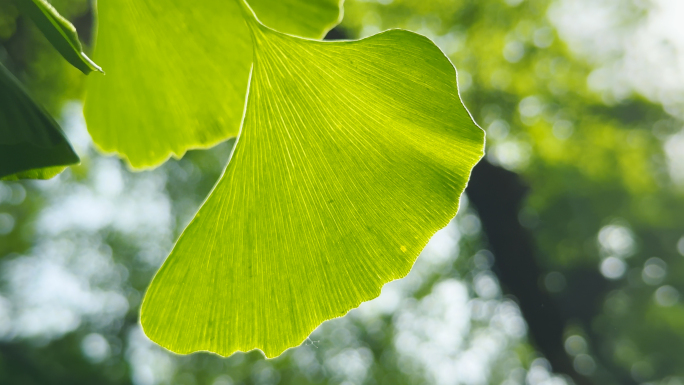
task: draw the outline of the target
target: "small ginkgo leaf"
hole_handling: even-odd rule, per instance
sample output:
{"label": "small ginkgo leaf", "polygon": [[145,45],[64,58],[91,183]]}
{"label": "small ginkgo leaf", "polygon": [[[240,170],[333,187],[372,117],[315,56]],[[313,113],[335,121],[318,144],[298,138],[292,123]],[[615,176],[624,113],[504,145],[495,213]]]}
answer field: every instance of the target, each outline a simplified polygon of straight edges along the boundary
{"label": "small ginkgo leaf", "polygon": [[84,53],[75,28],[70,22],[60,15],[54,7],[45,0],[15,0],[15,3],[20,12],[29,17],[52,45],[67,61],[86,75],[93,71],[103,72],[101,68]]}
{"label": "small ginkgo leaf", "polygon": [[0,64],[0,179],[5,180],[28,179],[49,179],[63,170],[65,165],[78,163],[79,159],[73,150],[57,123],[41,108],[33,101],[19,82],[5,67]]}
{"label": "small ginkgo leaf", "polygon": [[[85,108],[87,125],[95,144],[106,152],[115,152],[126,158],[133,168],[147,168],[159,165],[171,156],[181,157],[188,149],[209,147],[236,135],[239,130],[252,60],[252,42],[237,0],[173,0],[163,1],[141,0],[98,1],[98,35],[94,58],[107,69],[107,76],[89,79]],[[285,32],[318,39],[338,22],[340,15],[339,0],[253,0],[260,15]]]}
{"label": "small ginkgo leaf", "polygon": [[405,276],[432,235],[452,219],[473,166],[483,155],[484,133],[474,123],[459,99],[454,66],[428,38],[406,31],[392,30],[360,41],[324,42],[300,39],[272,31],[252,21],[255,48],[254,65],[242,129],[231,160],[216,187],[183,234],[150,285],[141,309],[141,322],[147,337],[177,354],[205,350],[224,355],[258,348],[271,358],[301,343],[321,322],[338,316],[377,296],[385,283]]}

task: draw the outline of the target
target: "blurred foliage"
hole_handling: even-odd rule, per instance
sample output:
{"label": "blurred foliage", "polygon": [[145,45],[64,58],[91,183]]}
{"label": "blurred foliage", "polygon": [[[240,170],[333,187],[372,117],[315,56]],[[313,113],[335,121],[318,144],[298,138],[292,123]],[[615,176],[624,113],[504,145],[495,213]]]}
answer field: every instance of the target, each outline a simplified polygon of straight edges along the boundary
{"label": "blurred foliage", "polygon": [[[497,284],[476,213],[465,205],[452,224],[426,249],[408,278],[391,284],[379,299],[319,328],[304,345],[274,360],[265,360],[257,353],[237,354],[225,360],[209,354],[173,356],[145,341],[137,325],[139,301],[152,275],[223,170],[232,142],[204,152],[195,151],[152,172],[130,174],[119,161],[97,155],[87,139],[77,107],[63,108],[65,102],[81,97],[83,77],[60,58],[43,37],[5,2],[0,2],[0,58],[50,111],[60,117],[84,162],[51,182],[0,183],[0,253],[3,257],[0,309],[0,384],[273,384],[342,383],[395,384],[565,383],[567,379],[549,374],[547,365],[527,341],[513,300]],[[548,0],[418,1],[351,1],[346,1],[343,28],[351,37],[363,37],[388,28],[406,28],[429,36],[444,50],[458,69],[462,98],[476,120],[488,133],[488,160],[523,175],[531,189],[519,219],[535,236],[541,264],[548,273],[538,278],[540,287],[550,292],[573,321],[566,325],[565,351],[574,359],[575,369],[596,383],[609,384],[627,378],[635,383],[684,384],[684,307],[680,299],[684,277],[684,244],[683,187],[672,177],[665,151],[682,128],[681,121],[665,112],[661,106],[634,93],[618,99],[592,91],[587,82],[594,66],[568,49],[547,17]],[[86,1],[63,0],[52,3],[78,27],[92,16]],[[638,24],[643,14],[631,1],[623,1],[627,30]],[[79,283],[72,287],[56,278],[62,274]],[[90,33],[80,33],[87,43]]]}

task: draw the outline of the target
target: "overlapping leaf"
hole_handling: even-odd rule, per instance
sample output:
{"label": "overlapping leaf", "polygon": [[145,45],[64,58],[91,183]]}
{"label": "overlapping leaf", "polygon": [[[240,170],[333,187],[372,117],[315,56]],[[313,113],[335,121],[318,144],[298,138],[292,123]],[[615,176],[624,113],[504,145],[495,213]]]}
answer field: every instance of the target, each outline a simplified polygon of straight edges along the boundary
{"label": "overlapping leaf", "polygon": [[321,322],[341,315],[378,295],[383,284],[406,275],[429,238],[453,217],[472,168],[482,155],[484,137],[459,100],[454,67],[435,45],[425,37],[399,29],[354,42],[316,42],[281,34],[250,21],[255,47],[253,72],[242,130],[231,161],[211,195],[187,228],[148,289],[142,308],[141,321],[146,334],[158,344],[181,354],[205,349],[223,355],[257,348],[271,358],[302,342]]}
{"label": "overlapping leaf", "polygon": [[60,53],[66,60],[85,74],[95,71],[103,72],[101,68],[84,53],[75,28],[72,24],[60,15],[53,6],[44,0],[15,0],[15,4],[24,15],[29,16],[47,39]]}
{"label": "overlapping leaf", "polygon": [[0,64],[0,179],[8,180],[28,178],[35,179],[45,179],[50,178],[62,171],[65,165],[78,163],[79,159],[73,150],[56,122],[41,108],[33,101],[18,81],[5,67]]}
{"label": "overlapping leaf", "polygon": [[[237,2],[233,0],[177,0],[159,1],[120,0],[98,2],[98,33],[95,59],[107,69],[107,76],[89,79],[85,111],[88,128],[96,144],[105,151],[120,153],[135,169],[157,166],[172,155],[180,157],[189,149],[207,147],[237,135],[244,108],[244,101],[252,58],[252,43]],[[263,19],[281,31],[307,37],[318,38],[338,21],[340,15],[339,0],[253,0],[252,4]]]}

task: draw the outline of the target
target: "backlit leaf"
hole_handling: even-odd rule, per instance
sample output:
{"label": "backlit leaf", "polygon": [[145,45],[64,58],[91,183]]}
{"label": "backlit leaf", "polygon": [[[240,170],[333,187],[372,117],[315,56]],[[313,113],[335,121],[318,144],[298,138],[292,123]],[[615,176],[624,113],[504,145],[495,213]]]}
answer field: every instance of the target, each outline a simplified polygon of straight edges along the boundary
{"label": "backlit leaf", "polygon": [[[252,59],[252,41],[236,0],[174,0],[162,1],[140,0],[98,1],[98,33],[95,57],[107,70],[107,76],[89,79],[85,111],[88,128],[97,146],[106,152],[115,152],[126,158],[134,168],[156,167],[171,156],[181,157],[188,149],[209,147],[237,135],[244,108],[244,101]],[[338,22],[340,15],[339,0],[253,0],[254,5],[259,15],[284,32],[317,39]]]}
{"label": "backlit leaf", "polygon": [[84,53],[75,28],[72,24],[58,13],[56,9],[45,0],[15,0],[15,3],[20,12],[32,19],[38,28],[57,51],[70,63],[85,74],[88,74],[93,71],[103,72],[101,68]]}
{"label": "backlit leaf", "polygon": [[0,179],[6,180],[27,179],[49,179],[63,170],[63,166],[80,162],[78,158],[57,123],[41,108],[31,99],[19,82],[5,67],[0,64]]}
{"label": "backlit leaf", "polygon": [[455,214],[472,168],[483,154],[484,134],[474,123],[458,97],[455,69],[441,51],[426,37],[396,29],[360,41],[319,42],[283,35],[251,22],[255,45],[255,58],[244,121],[232,158],[218,184],[181,237],[150,285],[142,306],[141,320],[145,333],[158,344],[180,354],[204,349],[223,355],[260,348],[269,358],[299,344],[323,321],[343,315],[363,302],[376,297],[385,283],[405,276],[432,235],[447,224]]}

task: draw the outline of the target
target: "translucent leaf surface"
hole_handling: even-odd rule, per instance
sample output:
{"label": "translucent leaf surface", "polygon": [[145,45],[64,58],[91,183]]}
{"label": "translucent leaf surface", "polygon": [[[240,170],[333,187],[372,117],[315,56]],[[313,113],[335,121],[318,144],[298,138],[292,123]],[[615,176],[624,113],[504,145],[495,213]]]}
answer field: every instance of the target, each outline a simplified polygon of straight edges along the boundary
{"label": "translucent leaf surface", "polygon": [[41,108],[33,101],[18,81],[5,67],[0,64],[0,179],[6,180],[25,179],[48,179],[62,171],[64,167],[55,167],[78,163],[79,159],[56,122]]}
{"label": "translucent leaf surface", "polygon": [[101,68],[84,53],[75,28],[72,24],[60,15],[54,7],[44,0],[15,0],[15,3],[20,11],[31,19],[48,40],[66,60],[85,74],[95,71],[103,72]]}
{"label": "translucent leaf surface", "polygon": [[[96,144],[106,152],[115,152],[125,157],[135,169],[157,166],[173,155],[180,158],[188,149],[208,147],[237,135],[244,108],[244,101],[252,59],[252,42],[237,1],[201,0],[175,0],[161,1],[139,0],[98,1],[98,33],[95,59],[107,69],[107,76],[89,79],[85,111],[88,128]],[[254,0],[255,9],[265,21],[285,32],[317,39],[338,22],[340,15],[339,0]]]}
{"label": "translucent leaf surface", "polygon": [[458,98],[455,68],[429,39],[407,31],[393,30],[360,41],[322,42],[294,38],[253,23],[255,58],[244,122],[234,153],[221,179],[151,283],[142,306],[142,328],[152,340],[177,353],[207,350],[223,355],[257,348],[271,358],[301,343],[322,321],[343,315],[362,302],[377,297],[383,284],[406,275],[430,237],[453,217],[472,168],[483,154],[484,134],[473,122]]}

